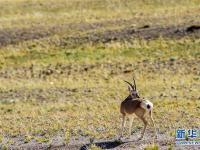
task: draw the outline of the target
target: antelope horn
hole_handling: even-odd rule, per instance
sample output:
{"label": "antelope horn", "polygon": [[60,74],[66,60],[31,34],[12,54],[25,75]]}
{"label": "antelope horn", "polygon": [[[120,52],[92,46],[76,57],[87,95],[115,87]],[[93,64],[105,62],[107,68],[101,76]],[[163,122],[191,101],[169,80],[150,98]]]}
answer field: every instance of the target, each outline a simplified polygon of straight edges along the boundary
{"label": "antelope horn", "polygon": [[134,78],[133,78],[135,90],[138,89],[136,87],[136,83]]}
{"label": "antelope horn", "polygon": [[128,83],[131,87],[134,91],[134,86],[129,82],[124,80],[124,82]]}

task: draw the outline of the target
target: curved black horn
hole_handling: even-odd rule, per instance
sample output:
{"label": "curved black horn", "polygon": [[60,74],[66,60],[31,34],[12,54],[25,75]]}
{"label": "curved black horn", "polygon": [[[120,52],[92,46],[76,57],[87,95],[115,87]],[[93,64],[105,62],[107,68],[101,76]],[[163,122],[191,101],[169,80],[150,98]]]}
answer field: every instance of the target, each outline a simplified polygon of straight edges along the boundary
{"label": "curved black horn", "polygon": [[124,82],[128,83],[131,87],[134,91],[134,86],[129,82],[124,80]]}
{"label": "curved black horn", "polygon": [[136,87],[136,83],[134,78],[133,78],[135,90],[138,89]]}

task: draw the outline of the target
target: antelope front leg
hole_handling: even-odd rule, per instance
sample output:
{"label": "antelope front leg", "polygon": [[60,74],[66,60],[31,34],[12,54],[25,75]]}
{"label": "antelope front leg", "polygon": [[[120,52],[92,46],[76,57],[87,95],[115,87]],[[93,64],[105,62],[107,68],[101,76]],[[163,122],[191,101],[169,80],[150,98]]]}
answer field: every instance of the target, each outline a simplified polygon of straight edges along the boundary
{"label": "antelope front leg", "polygon": [[125,117],[125,115],[123,115],[122,120],[122,126],[121,131],[120,138],[123,137],[123,134],[126,122]]}
{"label": "antelope front leg", "polygon": [[132,115],[129,119],[130,123],[129,121],[129,136],[131,136],[131,132],[133,120],[133,116]]}
{"label": "antelope front leg", "polygon": [[141,140],[143,137],[146,130],[147,124],[148,124],[147,120],[143,117],[141,118],[142,122],[143,120],[144,126],[141,136],[138,140]]}
{"label": "antelope front leg", "polygon": [[153,126],[154,130],[154,138],[157,138],[157,134],[154,122],[152,115],[152,111],[149,112],[151,122]]}

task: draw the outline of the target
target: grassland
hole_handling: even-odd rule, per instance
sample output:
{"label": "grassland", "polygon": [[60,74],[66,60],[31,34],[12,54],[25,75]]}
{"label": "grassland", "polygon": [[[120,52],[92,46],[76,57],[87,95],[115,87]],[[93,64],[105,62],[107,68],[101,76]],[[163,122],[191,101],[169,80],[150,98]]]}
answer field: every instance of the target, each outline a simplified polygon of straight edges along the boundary
{"label": "grassland", "polygon": [[[35,1],[19,0],[6,1],[2,0],[0,4],[0,106],[0,138],[1,148],[12,148],[43,147],[75,145],[74,149],[80,147],[82,143],[94,140],[102,140],[117,139],[121,123],[119,109],[120,102],[128,95],[127,86],[122,80],[131,80],[135,76],[140,94],[148,98],[155,104],[154,116],[158,133],[158,145],[166,148],[174,144],[175,128],[198,128],[200,124],[200,93],[200,53],[199,49],[200,39],[192,36],[188,33],[180,37],[160,36],[154,39],[136,38],[113,40],[105,42],[93,40],[96,33],[100,33],[100,39],[109,33],[115,34],[117,30],[122,31],[127,28],[139,30],[145,26],[151,29],[162,27],[163,28],[173,27],[179,29],[179,26],[189,27],[191,24],[200,25],[200,2],[196,0],[164,1],[155,0],[149,1],[121,0],[61,0],[57,1],[49,0],[39,0]],[[133,139],[139,134],[143,125],[140,120],[135,118],[133,128]],[[141,147],[142,143],[132,143],[124,146],[135,148]],[[147,144],[151,143],[151,127],[147,132]],[[85,42],[85,36],[89,39]],[[198,29],[195,34],[199,35]],[[141,29],[145,31],[150,29]]]}

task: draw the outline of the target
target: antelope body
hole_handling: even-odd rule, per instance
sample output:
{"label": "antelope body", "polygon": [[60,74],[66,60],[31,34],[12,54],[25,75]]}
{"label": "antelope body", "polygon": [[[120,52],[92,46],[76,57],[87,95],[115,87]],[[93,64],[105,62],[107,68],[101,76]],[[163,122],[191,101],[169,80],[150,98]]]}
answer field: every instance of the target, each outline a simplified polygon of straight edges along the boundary
{"label": "antelope body", "polygon": [[123,131],[125,126],[125,122],[126,116],[130,117],[129,135],[131,135],[131,129],[133,120],[133,116],[132,115],[134,114],[142,120],[144,124],[144,128],[142,132],[141,137],[138,139],[142,139],[144,135],[147,125],[148,124],[147,117],[149,117],[154,127],[154,131],[155,137],[157,136],[156,133],[154,122],[152,115],[153,103],[152,103],[148,100],[141,98],[140,97],[137,91],[135,81],[134,79],[134,86],[130,83],[126,81],[125,82],[129,84],[129,87],[128,87],[130,94],[124,101],[123,100],[120,107],[120,111],[121,113],[123,118],[122,123],[121,138],[123,135]]}

